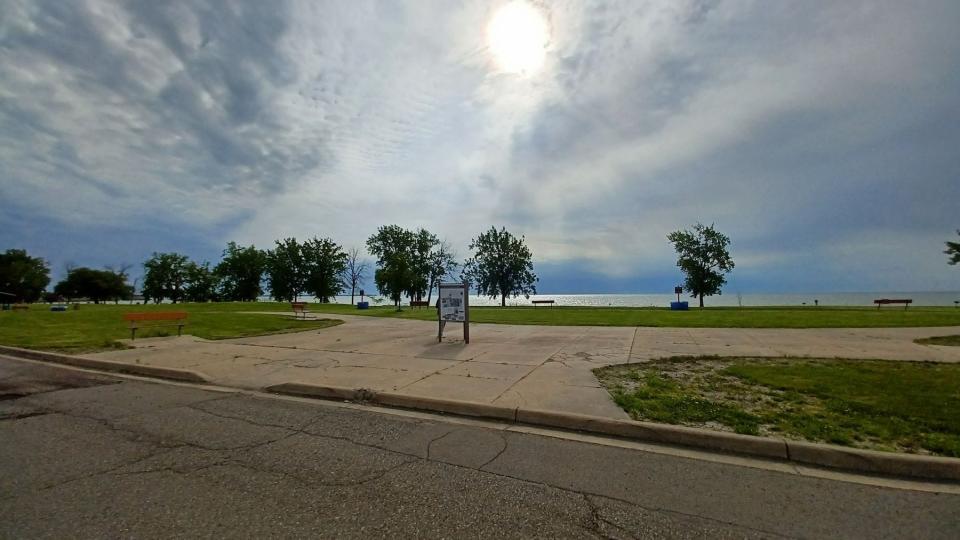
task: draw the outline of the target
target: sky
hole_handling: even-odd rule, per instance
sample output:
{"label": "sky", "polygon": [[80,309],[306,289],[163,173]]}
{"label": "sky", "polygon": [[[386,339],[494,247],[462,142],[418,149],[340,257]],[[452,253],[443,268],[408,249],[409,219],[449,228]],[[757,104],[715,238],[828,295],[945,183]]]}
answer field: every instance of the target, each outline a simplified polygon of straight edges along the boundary
{"label": "sky", "polygon": [[0,0],[0,249],[23,248],[48,260],[56,280],[67,266],[139,265],[154,251],[175,251],[215,263],[228,240],[268,249],[276,238],[324,236],[359,249],[381,224],[423,227],[448,240],[464,259],[472,237],[494,225],[524,236],[533,253],[540,291],[548,293],[670,292],[681,279],[667,234],[702,221],[729,235],[735,267],[726,290],[744,292],[916,291],[960,290],[960,268],[948,266],[943,248],[960,227],[960,1],[772,2],[735,0],[485,1],[414,0],[188,1]]}

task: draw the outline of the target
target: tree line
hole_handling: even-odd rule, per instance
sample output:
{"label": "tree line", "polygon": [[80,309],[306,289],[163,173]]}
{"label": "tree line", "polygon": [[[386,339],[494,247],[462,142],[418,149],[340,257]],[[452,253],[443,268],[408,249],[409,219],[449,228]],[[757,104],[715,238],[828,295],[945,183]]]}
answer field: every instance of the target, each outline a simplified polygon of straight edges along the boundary
{"label": "tree line", "polygon": [[[397,225],[381,226],[366,242],[367,251],[375,257],[375,269],[362,257],[359,249],[346,250],[332,239],[314,237],[302,242],[294,238],[279,239],[269,251],[229,242],[217,264],[193,261],[186,255],[174,252],[154,253],[144,264],[141,292],[145,302],[255,301],[267,292],[275,301],[294,301],[303,295],[311,295],[323,303],[349,290],[352,304],[370,272],[380,294],[389,298],[398,309],[403,298],[431,302],[434,289],[444,280],[466,279],[480,295],[500,296],[502,305],[508,296],[535,294],[537,277],[533,272],[532,254],[522,237],[516,237],[505,229],[492,227],[471,241],[472,256],[460,264],[451,245],[426,229],[409,230]],[[56,284],[52,292],[45,292],[50,281],[48,264],[42,259],[28,255],[25,250],[9,250],[0,256],[0,291],[25,302],[86,298],[96,303],[132,299],[137,283],[129,284],[128,265],[100,270],[86,267],[69,267],[65,278]]]}
{"label": "tree line", "polygon": [[[145,263],[141,290],[145,301],[256,301],[267,289],[276,301],[293,301],[306,293],[325,303],[349,289],[352,304],[371,267],[356,248],[347,250],[329,238],[313,238],[301,243],[294,238],[279,239],[270,251],[228,242],[219,264],[198,263],[179,253],[154,253]],[[469,245],[471,256],[459,264],[453,247],[425,229],[408,230],[397,225],[382,226],[366,240],[367,251],[375,257],[374,281],[380,294],[388,297],[399,310],[402,297],[432,303],[432,292],[444,279],[468,281],[479,294],[500,299],[503,307],[508,297],[536,294],[537,275],[533,272],[532,254],[523,236],[517,237],[505,229],[492,227],[476,236]],[[67,276],[48,293],[49,266],[42,258],[30,256],[24,249],[9,249],[0,254],[0,303],[83,298],[98,302],[132,299],[136,284],[128,283],[129,265],[99,270],[85,267],[68,267]],[[672,232],[667,237],[678,255],[677,265],[685,277],[685,289],[703,305],[704,296],[719,294],[734,263],[729,252],[730,239],[713,227],[698,223],[691,229]],[[960,242],[946,241],[949,265],[960,265]]]}

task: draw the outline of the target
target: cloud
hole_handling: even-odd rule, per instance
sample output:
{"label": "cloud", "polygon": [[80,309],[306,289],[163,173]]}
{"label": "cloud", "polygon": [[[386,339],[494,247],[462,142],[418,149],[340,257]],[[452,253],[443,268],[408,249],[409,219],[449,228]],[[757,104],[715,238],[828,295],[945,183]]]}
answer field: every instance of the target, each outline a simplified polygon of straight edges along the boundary
{"label": "cloud", "polygon": [[[715,224],[732,237],[740,288],[777,286],[767,278],[775,271],[784,287],[956,288],[956,273],[941,263],[938,244],[957,227],[960,123],[960,45],[953,37],[960,7],[952,1],[772,4],[740,0],[538,2],[552,31],[543,71],[521,76],[499,72],[488,53],[484,27],[499,3],[281,1],[62,2],[10,0],[0,23],[0,196],[22,216],[0,231],[0,243],[41,242],[31,230],[48,230],[70,249],[114,230],[129,258],[167,242],[162,231],[174,229],[186,247],[208,256],[229,239],[266,247],[277,237],[323,235],[357,247],[382,223],[429,227],[464,252],[471,237],[495,224],[525,235],[550,282],[561,288],[590,279],[606,288],[672,283],[674,256],[664,236],[698,221]],[[909,253],[912,264],[889,260],[888,253]]]}

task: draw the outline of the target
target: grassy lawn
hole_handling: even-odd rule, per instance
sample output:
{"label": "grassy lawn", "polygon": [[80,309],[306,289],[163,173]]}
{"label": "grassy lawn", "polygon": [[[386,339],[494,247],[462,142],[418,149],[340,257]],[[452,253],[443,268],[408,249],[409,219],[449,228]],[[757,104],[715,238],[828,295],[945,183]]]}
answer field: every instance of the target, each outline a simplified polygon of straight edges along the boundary
{"label": "grassy lawn", "polygon": [[916,343],[926,345],[955,346],[960,346],[960,335],[951,335],[947,336],[938,336],[927,338],[923,338],[915,340]]}
{"label": "grassy lawn", "polygon": [[[907,310],[846,307],[842,308],[820,307],[725,307],[694,309],[686,312],[672,311],[666,308],[562,307],[471,307],[471,322],[484,323],[593,326],[703,327],[722,328],[808,328],[960,326],[960,310],[950,307],[912,307]],[[381,306],[362,311],[348,305],[329,304],[325,305],[313,304],[310,310],[317,312],[394,317],[436,321],[435,308],[406,308],[398,314],[390,306]]]}
{"label": "grassy lawn", "polygon": [[[226,303],[220,304],[138,305],[81,305],[80,309],[63,312],[50,312],[47,306],[35,305],[28,311],[0,311],[0,344],[77,353],[117,347],[115,340],[129,338],[129,328],[122,318],[123,312],[164,311],[187,311],[189,316],[183,333],[207,339],[220,339],[296,331],[332,326],[343,322],[335,320],[302,321],[266,314],[244,313],[244,311],[289,311],[289,305],[268,303]],[[137,331],[137,338],[176,335],[176,326],[151,329],[143,328]]]}
{"label": "grassy lawn", "polygon": [[616,402],[635,419],[710,428],[746,434],[773,436],[873,449],[960,457],[960,365],[948,364],[862,360],[727,358],[708,357],[700,358],[681,357],[640,364],[612,366],[594,371]]}

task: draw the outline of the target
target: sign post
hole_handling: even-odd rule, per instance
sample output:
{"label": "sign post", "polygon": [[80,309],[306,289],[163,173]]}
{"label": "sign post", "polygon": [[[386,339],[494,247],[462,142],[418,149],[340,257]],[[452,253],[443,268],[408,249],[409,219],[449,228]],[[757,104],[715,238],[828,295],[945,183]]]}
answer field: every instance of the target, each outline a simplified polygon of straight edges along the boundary
{"label": "sign post", "polygon": [[463,326],[465,343],[469,344],[469,283],[439,283],[437,304],[438,314],[438,342],[442,341],[443,331],[447,322],[461,322]]}
{"label": "sign post", "polygon": [[680,299],[680,295],[681,295],[683,291],[682,287],[678,286],[676,286],[674,292],[677,296],[677,300],[678,304],[681,300]]}

